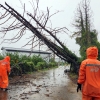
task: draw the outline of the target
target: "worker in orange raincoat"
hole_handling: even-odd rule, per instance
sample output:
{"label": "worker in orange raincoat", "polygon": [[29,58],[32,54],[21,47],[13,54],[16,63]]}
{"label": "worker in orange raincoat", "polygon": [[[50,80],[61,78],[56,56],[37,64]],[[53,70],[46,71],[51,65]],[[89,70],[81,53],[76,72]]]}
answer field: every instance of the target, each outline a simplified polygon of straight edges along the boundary
{"label": "worker in orange raincoat", "polygon": [[8,76],[10,72],[11,68],[10,70],[10,58],[11,57],[7,56],[2,60],[0,62],[0,88],[6,91],[8,87],[9,83]]}
{"label": "worker in orange raincoat", "polygon": [[86,53],[87,57],[88,58],[81,62],[81,63],[79,71],[79,75],[77,85],[77,93],[79,89],[80,91],[81,89],[81,85],[82,87],[82,100],[100,100],[100,62],[98,59],[97,61],[98,55],[98,48],[94,46],[92,47],[87,48]]}

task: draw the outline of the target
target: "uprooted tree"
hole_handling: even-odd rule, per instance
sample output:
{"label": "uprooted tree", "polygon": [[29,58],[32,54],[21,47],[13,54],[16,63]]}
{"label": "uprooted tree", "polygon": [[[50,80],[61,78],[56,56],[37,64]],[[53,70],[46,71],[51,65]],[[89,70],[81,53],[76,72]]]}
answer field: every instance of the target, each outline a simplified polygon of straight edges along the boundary
{"label": "uprooted tree", "polygon": [[[17,10],[16,10],[6,3],[5,2],[5,6],[1,4],[0,3],[0,8],[3,8],[4,12],[0,14],[0,20],[4,21],[0,24],[1,25],[2,25],[8,22],[8,21],[13,19],[14,20],[10,22],[9,26],[1,28],[0,31],[1,32],[3,33],[3,39],[6,36],[9,31],[16,30],[14,31],[19,30],[18,32],[13,38],[9,39],[4,39],[3,42],[6,41],[16,42],[21,39],[24,35],[25,34],[27,33],[28,34],[26,31],[28,30],[32,32],[32,36],[28,39],[30,40],[24,45],[30,45],[32,46],[32,50],[35,46],[37,46],[36,42],[40,43],[40,45],[45,45],[55,54],[62,59],[72,65],[70,66],[74,68],[74,72],[77,71],[78,65],[78,60],[79,58],[73,53],[58,39],[55,34],[56,34],[63,31],[64,32],[66,32],[67,28],[66,27],[53,29],[51,28],[47,28],[46,25],[50,18],[50,17],[59,12],[59,11],[51,15],[50,16],[50,12],[48,8],[47,7],[47,11],[46,14],[42,12],[41,15],[39,12],[38,14],[39,10],[38,3],[39,3],[37,0],[37,6],[38,7],[34,8],[34,14],[30,13],[25,11],[25,3],[24,6],[24,11],[22,16]],[[52,37],[54,40],[55,38],[56,43],[54,43],[49,37],[48,39],[48,35]],[[29,19],[26,19],[25,16],[27,15]]]}

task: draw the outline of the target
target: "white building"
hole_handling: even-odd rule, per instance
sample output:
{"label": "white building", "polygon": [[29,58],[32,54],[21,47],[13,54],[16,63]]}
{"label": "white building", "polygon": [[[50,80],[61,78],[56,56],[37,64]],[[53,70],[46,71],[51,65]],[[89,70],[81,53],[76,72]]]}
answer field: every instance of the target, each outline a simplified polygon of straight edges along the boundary
{"label": "white building", "polygon": [[2,54],[5,55],[7,53],[13,53],[11,54],[18,53],[20,55],[25,55],[30,56],[28,55],[33,56],[34,55],[39,56],[46,60],[47,61],[49,61],[51,54],[50,52],[49,52],[38,50],[33,51],[29,49],[16,48],[8,47],[2,47],[1,50],[2,50]]}

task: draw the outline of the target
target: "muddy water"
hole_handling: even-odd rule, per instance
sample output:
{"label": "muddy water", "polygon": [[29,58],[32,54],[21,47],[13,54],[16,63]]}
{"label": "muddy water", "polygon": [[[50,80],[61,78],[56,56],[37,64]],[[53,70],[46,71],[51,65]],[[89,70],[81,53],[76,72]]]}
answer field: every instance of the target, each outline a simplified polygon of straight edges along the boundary
{"label": "muddy water", "polygon": [[69,78],[67,74],[64,74],[64,69],[69,68],[66,66],[67,67],[59,66],[59,68],[49,70],[49,71],[36,72],[30,75],[26,75],[17,77],[15,77],[12,79],[10,79],[10,81],[9,90],[6,92],[0,90],[0,100],[81,100],[81,92],[77,93],[76,90],[76,84],[73,83]]}

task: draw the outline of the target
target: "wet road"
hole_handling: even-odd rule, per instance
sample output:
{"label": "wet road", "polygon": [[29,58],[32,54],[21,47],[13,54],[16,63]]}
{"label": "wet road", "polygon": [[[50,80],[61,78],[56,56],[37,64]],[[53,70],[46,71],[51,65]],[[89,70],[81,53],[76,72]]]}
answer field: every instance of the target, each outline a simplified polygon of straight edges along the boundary
{"label": "wet road", "polygon": [[36,72],[30,75],[26,75],[22,77],[20,76],[21,77],[16,77],[12,79],[10,79],[10,83],[9,87],[11,89],[7,91],[9,92],[5,92],[0,90],[0,100],[81,100],[81,92],[77,93],[76,90],[76,84],[73,83],[69,78],[67,74],[64,74],[64,69],[69,68],[67,67],[60,66],[59,68],[48,70],[50,71],[46,71]]}

